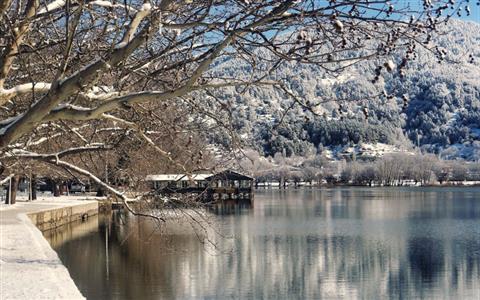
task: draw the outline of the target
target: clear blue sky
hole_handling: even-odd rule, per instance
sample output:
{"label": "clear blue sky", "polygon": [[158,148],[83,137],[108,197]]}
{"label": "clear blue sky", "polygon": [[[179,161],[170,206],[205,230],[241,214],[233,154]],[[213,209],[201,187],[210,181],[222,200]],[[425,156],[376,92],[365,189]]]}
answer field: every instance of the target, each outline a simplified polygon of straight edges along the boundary
{"label": "clear blue sky", "polygon": [[480,6],[477,6],[475,3],[472,8],[472,13],[470,17],[465,17],[465,19],[472,20],[480,23]]}
{"label": "clear blue sky", "polygon": [[[474,21],[480,23],[480,6],[476,4],[480,1],[480,0],[469,0],[470,3],[466,3],[466,0],[457,0],[455,6],[456,8],[461,2],[462,12],[462,17],[458,17],[455,13],[454,17],[464,20]],[[421,10],[422,2],[421,0],[399,0],[394,2],[398,9],[398,5],[403,6],[401,5],[407,6]],[[469,7],[471,12],[470,16],[466,16],[465,7],[467,4]],[[453,11],[447,8],[446,13],[450,13]],[[326,2],[327,4],[326,0],[320,0],[319,3]]]}
{"label": "clear blue sky", "polygon": [[[460,18],[460,19],[464,20],[468,20],[473,21],[480,23],[480,5],[479,7],[476,3],[480,0],[471,0],[469,5],[471,10],[471,14],[468,18],[466,15]],[[465,15],[465,12],[464,13]]]}

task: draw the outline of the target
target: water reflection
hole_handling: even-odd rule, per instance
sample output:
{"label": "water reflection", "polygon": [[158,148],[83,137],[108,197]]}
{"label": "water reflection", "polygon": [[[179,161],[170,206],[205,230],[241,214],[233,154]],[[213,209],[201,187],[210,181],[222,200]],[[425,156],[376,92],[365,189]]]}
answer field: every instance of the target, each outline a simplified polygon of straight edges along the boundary
{"label": "water reflection", "polygon": [[255,201],[248,199],[242,199],[234,200],[230,199],[228,200],[224,200],[221,205],[219,204],[215,204],[208,207],[209,211],[217,215],[237,215],[241,214],[248,213],[253,206]]}
{"label": "water reflection", "polygon": [[258,193],[253,206],[244,203],[238,206],[231,204],[210,209],[211,217],[222,233],[233,238],[216,238],[219,248],[233,251],[209,252],[185,226],[170,225],[161,235],[155,231],[155,223],[117,213],[92,219],[79,226],[71,226],[46,234],[83,293],[91,299],[113,298],[118,299],[267,298],[284,299],[363,298],[368,299],[391,298],[447,298],[480,299],[480,188],[439,188],[391,189],[346,188],[337,189],[276,191],[269,190]]}

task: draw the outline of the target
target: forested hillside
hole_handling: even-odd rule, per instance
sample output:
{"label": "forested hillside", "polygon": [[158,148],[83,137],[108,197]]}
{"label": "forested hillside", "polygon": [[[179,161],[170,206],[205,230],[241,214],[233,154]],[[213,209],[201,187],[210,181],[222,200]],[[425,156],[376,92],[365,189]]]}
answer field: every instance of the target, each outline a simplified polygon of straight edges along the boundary
{"label": "forested hillside", "polygon": [[[404,76],[384,72],[378,81],[373,82],[376,66],[383,65],[382,61],[358,64],[337,76],[333,76],[317,66],[297,63],[293,61],[283,64],[269,75],[269,79],[281,80],[305,105],[292,105],[294,100],[280,90],[268,87],[232,88],[220,96],[231,108],[235,126],[249,146],[256,149],[265,156],[272,156],[276,153],[285,151],[287,155],[305,155],[320,149],[361,143],[385,143],[404,148],[419,146],[426,151],[439,154],[448,159],[462,157],[471,160],[480,160],[480,24],[453,20],[441,30],[445,33],[436,38],[435,44],[440,47],[432,52],[420,48],[417,59],[409,62]],[[262,56],[264,60],[249,63],[239,60],[225,60],[215,66],[213,73],[240,79],[252,76],[252,64],[257,69],[267,69],[271,63],[269,53],[265,52]],[[439,63],[438,52],[445,52],[445,60]],[[399,53],[395,61],[397,65],[401,63],[402,57]]]}

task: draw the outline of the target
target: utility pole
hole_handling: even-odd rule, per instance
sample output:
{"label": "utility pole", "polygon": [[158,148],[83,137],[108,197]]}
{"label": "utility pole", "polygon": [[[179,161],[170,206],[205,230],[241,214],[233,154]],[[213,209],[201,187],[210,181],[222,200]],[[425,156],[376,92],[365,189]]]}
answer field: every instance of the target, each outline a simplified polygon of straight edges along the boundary
{"label": "utility pole", "polygon": [[108,164],[109,163],[105,162],[105,183],[109,184],[108,183]]}
{"label": "utility pole", "polygon": [[108,156],[107,158],[108,152],[106,152],[105,155],[105,182],[106,184],[110,183],[108,181]]}
{"label": "utility pole", "polygon": [[109,244],[109,228],[110,224],[108,224],[105,228],[105,248],[106,266],[106,279],[109,280],[109,248],[108,250]]}
{"label": "utility pole", "polygon": [[11,181],[12,177],[10,177],[9,180],[9,184],[7,192],[6,203],[7,204],[11,204],[11,195],[12,183]]}
{"label": "utility pole", "polygon": [[32,174],[30,170],[29,179],[29,193],[28,200],[31,201],[33,200],[32,182]]}

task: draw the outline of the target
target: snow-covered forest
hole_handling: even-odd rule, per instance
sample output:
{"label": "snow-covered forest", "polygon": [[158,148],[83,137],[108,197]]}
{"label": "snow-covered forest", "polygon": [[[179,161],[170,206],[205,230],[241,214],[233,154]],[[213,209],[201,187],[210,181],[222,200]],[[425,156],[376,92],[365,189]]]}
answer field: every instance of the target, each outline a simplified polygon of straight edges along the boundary
{"label": "snow-covered forest", "polygon": [[[233,125],[239,130],[247,147],[252,147],[267,157],[285,151],[287,156],[296,155],[305,156],[321,148],[338,149],[350,144],[369,143],[383,143],[405,148],[421,147],[424,151],[437,154],[446,159],[464,158],[470,160],[480,160],[480,24],[457,20],[453,20],[441,28],[441,34],[435,37],[436,50],[447,59],[440,62],[438,53],[428,51],[418,46],[416,58],[409,62],[404,74],[382,72],[382,78],[375,83],[373,75],[378,62],[374,60],[366,61],[356,65],[336,77],[330,75],[319,65],[285,62],[271,75],[272,79],[281,80],[301,99],[306,101],[299,104],[273,88],[261,87],[230,89],[220,97],[232,105]],[[239,78],[247,78],[250,74],[252,67],[240,59],[225,59],[215,66],[214,73]],[[212,140],[221,143],[230,143],[226,137],[215,135]],[[258,57],[268,58],[269,53],[265,52]],[[402,59],[399,55],[395,64],[400,64]],[[260,70],[263,62],[258,60]]]}

